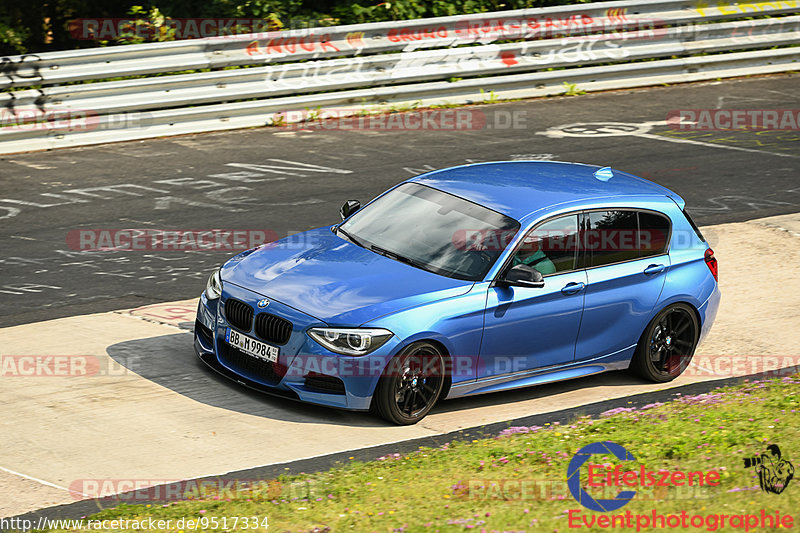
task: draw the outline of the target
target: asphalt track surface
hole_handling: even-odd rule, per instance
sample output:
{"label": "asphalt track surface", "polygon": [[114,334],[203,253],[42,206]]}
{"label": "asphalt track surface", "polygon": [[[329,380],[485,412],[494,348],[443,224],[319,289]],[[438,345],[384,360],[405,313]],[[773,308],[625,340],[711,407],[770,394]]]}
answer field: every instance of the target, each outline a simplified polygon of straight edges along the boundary
{"label": "asphalt track surface", "polygon": [[385,130],[372,128],[303,130],[266,128],[186,136],[0,157],[0,327],[189,298],[202,291],[207,274],[233,251],[86,251],[66,241],[70,231],[85,229],[261,229],[279,237],[336,222],[340,204],[351,197],[365,201],[405,178],[432,169],[488,160],[547,159],[607,165],[649,178],[682,194],[700,225],[733,222],[797,211],[800,206],[800,135],[797,131],[677,132],[664,123],[670,111],[681,109],[796,109],[800,96],[796,75],[787,75],[514,102],[466,108],[474,129]]}
{"label": "asphalt track surface", "polygon": [[[799,132],[674,132],[663,122],[670,111],[683,108],[789,109],[798,107],[797,77],[782,76],[518,102],[468,108],[488,124],[477,130],[441,131],[323,130],[305,131],[263,129],[189,136],[0,158],[0,243],[0,327],[190,298],[201,292],[206,274],[232,252],[226,251],[83,251],[71,249],[66,236],[75,229],[266,229],[279,236],[336,222],[339,205],[347,198],[369,199],[399,181],[426,170],[470,162],[510,159],[548,159],[610,165],[662,183],[683,195],[700,225],[727,223],[799,211]],[[242,423],[263,435],[287,431],[294,438],[325,425],[343,438],[335,453],[322,452],[302,461],[239,460],[235,469],[213,469],[199,455],[195,463],[181,462],[182,472],[195,476],[214,470],[232,478],[270,477],[288,467],[292,472],[322,470],[350,456],[368,460],[387,452],[405,452],[420,446],[497,431],[513,418],[519,426],[566,420],[578,414],[596,414],[627,401],[647,403],[667,399],[678,391],[698,393],[722,384],[714,380],[630,397],[621,391],[648,389],[630,376],[610,373],[590,385],[582,380],[475,398],[440,407],[425,423],[409,428],[391,428],[370,417],[270,399],[243,390],[202,368],[191,352],[189,334],[154,324],[136,326],[159,333],[130,335],[132,340],[106,345],[106,339],[123,333],[112,325],[133,320],[111,313],[90,319],[98,324],[69,339],[80,353],[103,353],[134,373],[77,383],[65,392],[58,382],[44,383],[34,390],[22,381],[8,399],[31,417],[18,413],[20,427],[67,437],[75,455],[74,465],[35,448],[56,463],[33,465],[23,444],[9,442],[8,468],[43,478],[65,485],[80,475],[55,480],[56,473],[119,471],[119,461],[135,466],[136,434],[120,432],[115,452],[92,458],[74,417],[84,417],[97,394],[106,395],[87,418],[128,420],[125,416],[158,419],[159,447],[173,439],[162,430],[174,415],[187,436],[192,424],[219,423],[224,438],[239,438]],[[39,334],[43,353],[54,353],[60,339],[72,337],[68,322],[25,325],[23,339],[9,331],[6,340],[20,347]],[[49,517],[85,515],[97,502],[76,502],[65,507],[40,510]],[[185,439],[161,449],[164,461],[176,460],[192,442]],[[40,408],[67,394],[66,411],[55,413]],[[375,430],[396,436],[370,447],[360,437],[377,438]],[[173,475],[161,468],[136,473],[140,477]],[[570,400],[575,407],[553,411]],[[484,429],[455,429],[483,423]],[[770,278],[764,285],[774,288],[778,280]],[[613,399],[602,388],[618,390]],[[26,393],[42,398],[28,402]]]}

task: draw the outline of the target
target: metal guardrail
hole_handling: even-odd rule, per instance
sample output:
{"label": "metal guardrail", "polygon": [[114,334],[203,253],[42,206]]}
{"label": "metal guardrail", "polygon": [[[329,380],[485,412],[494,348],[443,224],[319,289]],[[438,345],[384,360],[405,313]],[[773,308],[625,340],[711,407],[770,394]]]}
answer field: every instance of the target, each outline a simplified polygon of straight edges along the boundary
{"label": "metal guardrail", "polygon": [[[585,91],[623,88],[795,70],[800,50],[800,20],[800,1],[745,3],[720,2],[714,7],[697,1],[629,0],[387,23],[377,23],[60,52],[3,58],[4,76],[0,81],[6,88],[36,87],[0,93],[0,110],[6,110],[0,134],[0,153],[6,153],[264,125],[292,118],[290,111],[313,108],[355,111],[416,102],[426,105],[482,102],[488,93],[499,99],[561,94],[565,80]],[[161,75],[172,72],[234,66],[252,67],[187,74]],[[47,123],[8,126],[9,116],[24,122],[28,116]],[[135,74],[135,79],[87,82]],[[86,120],[62,119],[87,114]],[[717,55],[692,56],[723,51]]]}

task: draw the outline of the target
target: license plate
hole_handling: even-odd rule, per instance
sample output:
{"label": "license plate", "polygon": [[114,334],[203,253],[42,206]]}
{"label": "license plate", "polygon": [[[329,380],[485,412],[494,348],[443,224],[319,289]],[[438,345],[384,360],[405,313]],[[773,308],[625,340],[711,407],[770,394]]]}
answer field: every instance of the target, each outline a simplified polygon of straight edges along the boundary
{"label": "license plate", "polygon": [[279,353],[279,348],[257,340],[229,328],[226,329],[225,342],[237,348],[247,354],[259,359],[270,362],[277,362]]}

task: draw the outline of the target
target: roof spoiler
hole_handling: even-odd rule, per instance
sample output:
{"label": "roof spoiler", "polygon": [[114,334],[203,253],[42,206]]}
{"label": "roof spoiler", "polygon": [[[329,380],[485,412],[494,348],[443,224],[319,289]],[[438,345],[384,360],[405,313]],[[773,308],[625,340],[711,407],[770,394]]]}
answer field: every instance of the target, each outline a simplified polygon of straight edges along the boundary
{"label": "roof spoiler", "polygon": [[667,195],[682,211],[683,209],[684,211],[686,202],[685,201],[682,197],[675,195]]}

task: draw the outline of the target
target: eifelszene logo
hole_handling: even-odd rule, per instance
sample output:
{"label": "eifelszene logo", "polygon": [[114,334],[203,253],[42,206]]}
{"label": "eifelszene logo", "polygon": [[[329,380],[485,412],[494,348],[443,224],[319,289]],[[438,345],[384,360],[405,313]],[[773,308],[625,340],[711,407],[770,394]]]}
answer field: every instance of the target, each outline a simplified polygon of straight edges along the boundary
{"label": "eifelszene logo", "polygon": [[[657,487],[716,486],[720,485],[720,474],[717,470],[687,472],[680,470],[669,471],[665,470],[653,471],[642,465],[634,469],[623,471],[620,465],[612,466],[589,464],[586,486],[600,488],[623,487]],[[567,485],[572,495],[579,504],[593,511],[608,512],[622,508],[636,496],[637,492],[632,490],[622,490],[612,499],[596,499],[585,490],[581,478],[582,466],[594,455],[612,455],[620,461],[636,461],[635,457],[622,446],[610,441],[603,441],[590,444],[580,449],[569,462],[567,473]]]}
{"label": "eifelszene logo", "polygon": [[582,448],[575,454],[568,465],[567,482],[569,490],[578,503],[591,510],[605,512],[620,509],[636,496],[636,491],[623,491],[617,494],[614,499],[603,499],[597,500],[587,493],[581,486],[580,471],[583,464],[587,462],[592,455],[599,454],[612,454],[622,461],[634,461],[635,457],[623,447],[610,441],[592,443]]}
{"label": "eifelszene logo", "polygon": [[783,458],[778,444],[772,444],[767,447],[767,451],[755,457],[747,458],[743,459],[745,468],[754,468],[758,476],[761,489],[765,492],[779,494],[783,492],[788,486],[794,475],[794,467],[791,462]]}

